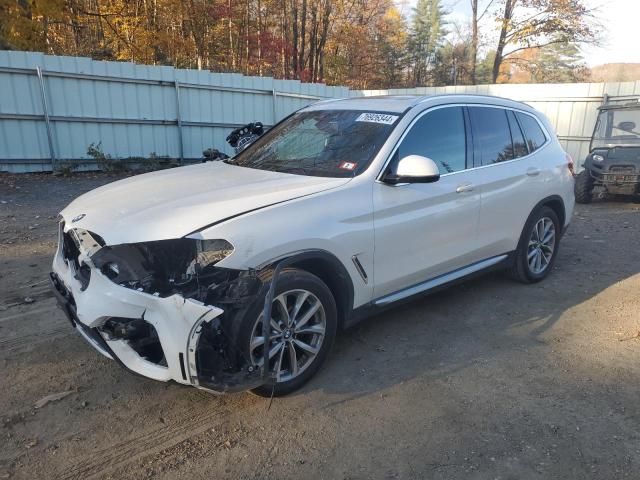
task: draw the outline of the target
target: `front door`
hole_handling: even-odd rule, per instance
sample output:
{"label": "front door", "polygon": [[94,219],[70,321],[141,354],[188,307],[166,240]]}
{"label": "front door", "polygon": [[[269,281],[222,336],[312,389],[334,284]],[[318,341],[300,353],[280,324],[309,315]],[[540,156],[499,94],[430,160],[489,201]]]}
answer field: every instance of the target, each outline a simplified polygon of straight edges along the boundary
{"label": "front door", "polygon": [[439,166],[441,177],[437,182],[424,184],[417,183],[392,186],[376,181],[373,192],[375,242],[374,263],[374,297],[378,298],[398,291],[481,260],[475,251],[475,243],[480,202],[480,194],[474,183],[474,170],[466,170],[472,163],[467,135],[468,125],[463,107],[457,106],[445,106],[430,110],[418,117],[401,140],[388,167],[392,172],[399,159],[414,154],[431,158]]}

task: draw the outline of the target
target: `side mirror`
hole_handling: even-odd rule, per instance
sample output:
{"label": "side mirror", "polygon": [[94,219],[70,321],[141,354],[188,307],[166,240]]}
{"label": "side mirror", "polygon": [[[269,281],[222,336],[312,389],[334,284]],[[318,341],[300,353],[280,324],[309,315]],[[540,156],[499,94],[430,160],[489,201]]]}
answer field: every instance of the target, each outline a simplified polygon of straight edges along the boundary
{"label": "side mirror", "polygon": [[386,183],[394,185],[402,183],[431,183],[439,180],[440,176],[439,169],[432,159],[418,155],[409,155],[404,157],[398,162],[395,174],[388,174],[382,179]]}

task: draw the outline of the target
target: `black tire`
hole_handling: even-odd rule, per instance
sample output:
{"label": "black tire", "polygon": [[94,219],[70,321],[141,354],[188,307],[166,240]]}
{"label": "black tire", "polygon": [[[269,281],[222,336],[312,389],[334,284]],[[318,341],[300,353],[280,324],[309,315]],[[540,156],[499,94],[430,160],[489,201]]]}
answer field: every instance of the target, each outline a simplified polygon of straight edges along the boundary
{"label": "black tire", "polygon": [[575,199],[578,203],[585,204],[591,203],[593,196],[594,179],[593,178],[588,170],[589,169],[585,169],[577,175],[575,179],[574,190]]}
{"label": "black tire", "polygon": [[[293,268],[286,268],[280,273],[275,292],[274,298],[283,293],[298,289],[303,289],[313,294],[321,302],[325,316],[325,331],[319,351],[309,365],[297,376],[287,381],[278,382],[274,385],[266,385],[255,388],[251,391],[260,396],[282,396],[291,393],[300,388],[315,375],[327,358],[336,335],[337,327],[337,310],[335,300],[330,290],[320,278],[306,271]],[[237,324],[237,329],[234,336],[244,358],[251,358],[250,344],[255,325],[262,312],[264,305],[264,299],[271,276],[270,272],[263,279],[266,286],[254,302],[246,308],[242,310],[234,320]]]}
{"label": "black tire", "polygon": [[[514,262],[510,272],[513,279],[526,284],[536,283],[544,279],[552,270],[556,259],[560,244],[561,231],[562,227],[557,215],[554,210],[546,206],[542,206],[534,211],[529,217],[526,223],[522,233],[515,253]],[[532,270],[528,262],[529,244],[533,230],[540,219],[547,218],[552,221],[555,229],[555,241],[553,251],[550,259],[544,271],[537,273]]]}

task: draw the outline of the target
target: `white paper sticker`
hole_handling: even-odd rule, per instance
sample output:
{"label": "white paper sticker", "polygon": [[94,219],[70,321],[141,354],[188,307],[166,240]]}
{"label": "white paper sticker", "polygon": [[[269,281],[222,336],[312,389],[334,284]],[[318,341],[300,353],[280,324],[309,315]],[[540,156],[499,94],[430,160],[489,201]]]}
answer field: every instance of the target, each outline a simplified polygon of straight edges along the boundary
{"label": "white paper sticker", "polygon": [[384,114],[378,113],[363,113],[355,120],[358,122],[368,122],[384,124],[390,125],[394,123],[399,117],[395,115]]}

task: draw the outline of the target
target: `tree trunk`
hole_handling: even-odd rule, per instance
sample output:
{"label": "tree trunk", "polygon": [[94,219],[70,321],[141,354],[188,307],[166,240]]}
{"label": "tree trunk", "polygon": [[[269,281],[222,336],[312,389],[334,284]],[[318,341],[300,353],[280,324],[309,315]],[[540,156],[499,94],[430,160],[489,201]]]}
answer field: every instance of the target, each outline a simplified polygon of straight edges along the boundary
{"label": "tree trunk", "polygon": [[315,57],[317,41],[317,33],[318,29],[317,18],[317,2],[314,1],[312,5],[311,14],[311,30],[309,46],[308,64],[310,69],[310,81],[313,82],[315,81],[316,72],[315,68],[316,64]]}
{"label": "tree trunk", "polygon": [[245,74],[249,76],[249,61],[250,47],[249,34],[250,12],[250,4],[251,0],[247,0],[246,3],[245,36],[245,55],[246,59],[245,70]]}
{"label": "tree trunk", "polygon": [[293,78],[299,78],[298,75],[298,7],[297,0],[293,0],[292,4],[293,14],[293,33],[292,31],[293,37],[292,42],[293,46],[292,51],[292,66]]}
{"label": "tree trunk", "polygon": [[282,0],[282,11],[281,34],[281,56],[282,78],[289,78],[289,58],[286,53],[289,42],[289,29],[287,11],[287,0]]}
{"label": "tree trunk", "polygon": [[504,49],[506,45],[506,38],[510,22],[513,14],[513,10],[517,1],[518,0],[506,0],[503,18],[497,47],[494,62],[492,73],[492,82],[495,84],[499,75],[502,62]]}
{"label": "tree trunk", "polygon": [[472,14],[472,36],[470,57],[471,65],[471,83],[476,86],[477,83],[476,73],[477,61],[478,37],[478,0],[471,0]]}
{"label": "tree trunk", "polygon": [[324,51],[327,39],[330,19],[332,8],[332,0],[325,0],[325,7],[322,20],[322,29],[316,54],[316,60],[318,65],[317,69],[318,73],[316,80],[320,82],[324,81]]}
{"label": "tree trunk", "polygon": [[229,45],[227,63],[227,68],[232,71],[235,71],[236,65],[236,58],[234,50],[233,39],[233,24],[232,20],[233,14],[232,5],[232,1],[228,0],[227,6],[228,8],[228,20],[227,24],[228,30],[228,39]]}
{"label": "tree trunk", "polygon": [[261,0],[257,0],[258,16],[258,40],[257,38],[258,46],[258,75],[262,77],[262,19],[261,4]]}
{"label": "tree trunk", "polygon": [[298,66],[300,73],[305,69],[304,58],[306,30],[307,3],[307,0],[302,0],[301,26],[300,29],[300,48],[298,62]]}

